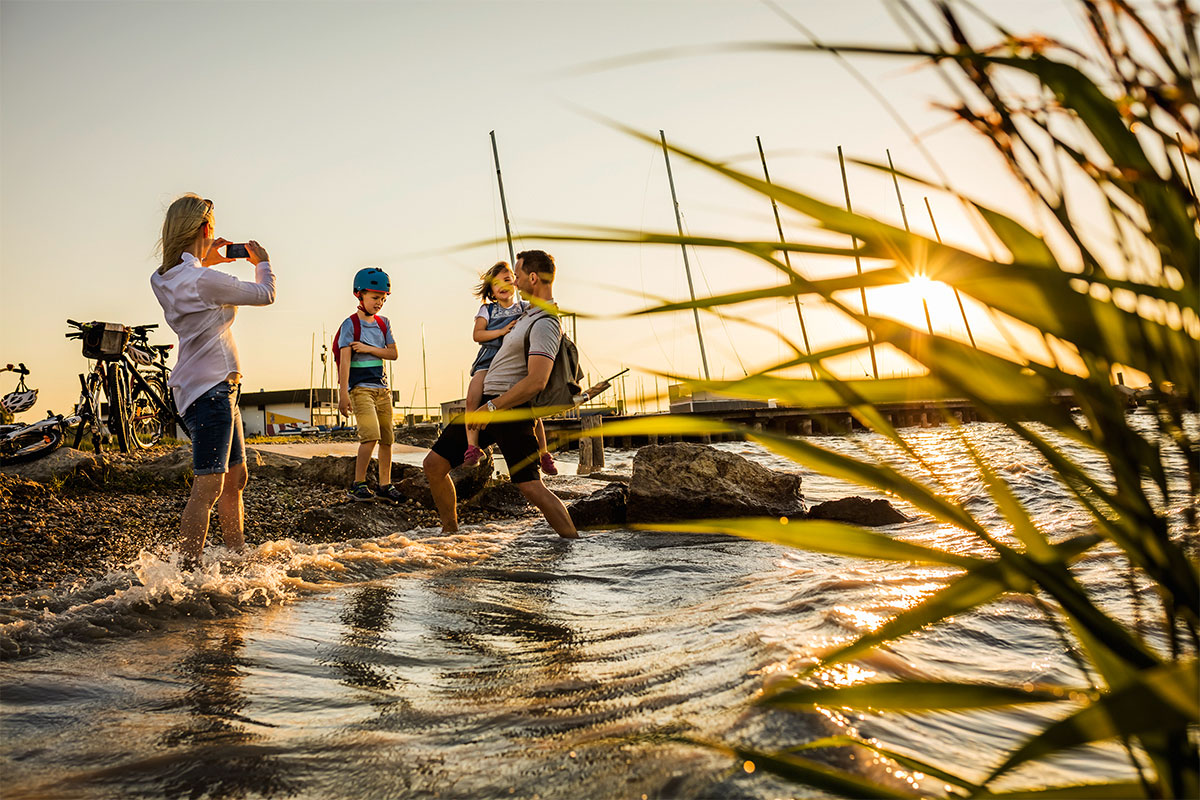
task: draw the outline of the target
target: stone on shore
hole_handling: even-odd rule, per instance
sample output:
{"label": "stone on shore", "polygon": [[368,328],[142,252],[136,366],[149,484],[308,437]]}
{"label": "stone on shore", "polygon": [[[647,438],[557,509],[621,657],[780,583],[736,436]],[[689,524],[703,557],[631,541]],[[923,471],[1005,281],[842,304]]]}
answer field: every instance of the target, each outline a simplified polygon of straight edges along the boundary
{"label": "stone on shore", "polygon": [[[356,456],[316,456],[300,461],[295,468],[294,476],[302,480],[336,486],[350,487],[354,479],[356,464]],[[397,484],[422,473],[421,468],[411,465],[392,463],[392,482]],[[378,466],[377,459],[373,458],[367,470],[366,479],[371,482],[378,482]]]}
{"label": "stone on shore", "polygon": [[0,467],[0,472],[17,476],[44,484],[59,480],[64,480],[80,473],[93,474],[99,471],[104,462],[95,455],[87,453],[68,447],[62,447],[41,458],[30,462]]}
{"label": "stone on shore", "polygon": [[491,515],[503,517],[522,517],[537,510],[525,498],[517,486],[505,479],[491,484],[469,501],[469,505],[487,512]]}
{"label": "stone on shore", "polygon": [[630,522],[662,521],[742,516],[803,516],[805,512],[799,475],[771,470],[740,456],[700,444],[670,443],[642,447],[635,456],[630,484],[627,517]]}
{"label": "stone on shore", "polygon": [[151,479],[166,483],[183,483],[193,477],[192,448],[188,445],[174,448],[159,458],[149,462],[129,466],[131,469]]}
{"label": "stone on shore", "polygon": [[304,459],[252,447],[246,447],[246,462],[252,476],[263,477],[288,478],[294,478]]}
{"label": "stone on shore", "polygon": [[[493,461],[490,453],[485,451],[483,458],[473,467],[462,465],[452,470],[450,476],[454,483],[458,503],[463,503],[477,496],[484,490],[493,472]],[[401,480],[393,480],[400,492],[413,501],[427,508],[436,509],[427,479],[422,469],[413,467],[414,471]]]}
{"label": "stone on shore", "polygon": [[324,537],[336,536],[346,539],[383,537],[399,531],[407,531],[417,526],[414,517],[406,508],[380,500],[369,502],[349,501],[334,506],[311,508],[301,514],[298,523],[301,530],[308,534]]}
{"label": "stone on shore", "polygon": [[584,498],[575,501],[568,506],[568,512],[576,527],[582,529],[591,529],[619,527],[627,522],[627,508],[630,490],[628,486],[618,482],[614,482]]}
{"label": "stone on shore", "polygon": [[870,500],[856,496],[815,504],[809,511],[809,518],[839,521],[862,526],[875,527],[896,524],[909,521],[907,517],[894,508],[887,500],[881,499]]}

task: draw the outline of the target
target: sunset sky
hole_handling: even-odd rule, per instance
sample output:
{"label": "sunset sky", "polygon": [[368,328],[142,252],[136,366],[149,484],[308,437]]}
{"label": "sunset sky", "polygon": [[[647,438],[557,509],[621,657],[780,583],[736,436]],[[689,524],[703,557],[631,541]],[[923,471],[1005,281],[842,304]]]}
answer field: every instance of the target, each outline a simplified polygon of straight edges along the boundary
{"label": "sunset sky", "polygon": [[[614,120],[760,174],[754,136],[762,136],[774,180],[839,203],[843,192],[834,150],[883,161],[888,147],[899,168],[932,174],[901,128],[845,67],[829,54],[699,53],[590,71],[576,69],[592,62],[664,48],[804,39],[769,6],[753,2],[420,2],[362,3],[2,2],[0,8],[0,362],[26,362],[43,394],[32,416],[69,411],[84,362],[77,342],[64,340],[65,319],[163,323],[149,285],[163,213],[174,197],[190,190],[214,200],[220,237],[262,242],[278,275],[278,303],[267,309],[243,309],[235,326],[248,390],[307,387],[313,335],[318,346],[356,306],[349,287],[355,270],[373,264],[390,272],[394,291],[385,309],[400,345],[393,380],[404,401],[421,403],[421,333],[428,344],[430,403],[457,398],[477,346],[469,338],[477,274],[508,253],[503,242],[466,248],[465,244],[504,236],[488,131],[496,130],[517,249],[543,247],[558,259],[556,298],[563,307],[613,319],[579,321],[578,343],[592,377],[630,366],[651,390],[647,369],[699,375],[699,360],[691,314],[622,321],[620,313],[688,295],[678,247],[544,243],[536,235],[572,224],[673,233],[675,224],[661,150],[597,120]],[[904,116],[964,192],[1028,220],[1025,202],[984,143],[934,105],[950,99],[942,81],[912,60],[854,57],[852,61]],[[775,239],[770,204],[676,157],[672,162],[681,207],[691,233]],[[785,0],[781,6],[828,43],[910,44],[880,0]],[[787,355],[769,333],[709,317],[704,322],[713,377],[733,378]],[[699,294],[772,285],[771,270],[748,258],[701,250],[691,261]],[[1087,46],[1079,24],[1054,0],[1006,0],[981,4],[1018,32],[1038,29]],[[849,175],[855,208],[900,221],[890,179],[854,167]],[[930,194],[943,238],[974,249],[982,246],[952,198]],[[822,348],[860,336],[851,323],[806,306],[813,345]],[[736,310],[799,341],[795,311],[773,300]],[[917,302],[879,296],[877,308],[915,323],[924,320]],[[913,228],[930,232],[919,187],[903,186]],[[795,263],[814,276],[852,272],[853,264],[800,258]],[[938,331],[962,331],[956,310],[944,297],[933,306]],[[804,220],[785,213],[788,235],[804,238]],[[253,269],[240,261],[224,268],[249,279]],[[848,376],[864,368],[861,358],[840,364]],[[994,338],[981,316],[975,335]],[[165,323],[155,341],[175,341]]]}

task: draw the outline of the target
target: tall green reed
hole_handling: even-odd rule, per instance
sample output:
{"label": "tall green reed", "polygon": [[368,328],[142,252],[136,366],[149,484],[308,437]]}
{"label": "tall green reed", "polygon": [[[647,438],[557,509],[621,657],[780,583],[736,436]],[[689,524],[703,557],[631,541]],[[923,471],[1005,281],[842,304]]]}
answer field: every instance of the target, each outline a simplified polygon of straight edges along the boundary
{"label": "tall green reed", "polygon": [[[822,706],[910,712],[1036,703],[1062,705],[1060,715],[1009,752],[998,752],[984,781],[968,780],[936,764],[933,753],[919,758],[854,737],[832,737],[769,754],[733,744],[706,742],[796,782],[856,797],[917,797],[921,793],[875,782],[804,756],[807,750],[849,746],[871,749],[947,784],[949,794],[967,796],[1200,797],[1198,769],[1200,582],[1195,554],[1200,468],[1196,399],[1200,394],[1200,208],[1192,181],[1200,147],[1196,13],[1185,0],[1162,4],[1149,16],[1124,0],[1079,0],[1077,8],[1099,45],[1085,54],[1045,36],[1019,36],[990,21],[991,45],[977,47],[961,14],[983,15],[974,7],[935,0],[933,22],[902,1],[898,7],[936,44],[912,49],[783,42],[744,46],[753,49],[855,53],[922,59],[947,74],[957,99],[947,108],[993,146],[1051,228],[1046,236],[942,183],[904,176],[958,196],[1009,255],[989,258],[912,233],[674,146],[673,152],[808,217],[816,227],[853,237],[858,248],[622,232],[544,238],[667,244],[734,250],[773,266],[784,284],[646,308],[639,314],[662,314],[696,307],[719,315],[738,304],[771,297],[819,298],[870,332],[861,343],[793,357],[738,381],[690,381],[692,389],[807,406],[844,403],[858,419],[919,461],[918,454],[875,405],[892,400],[965,398],[1037,451],[1091,519],[1091,532],[1055,542],[963,436],[963,445],[1012,533],[1001,537],[939,491],[884,464],[834,453],[806,440],[747,429],[744,436],[815,470],[894,494],[937,520],[973,534],[987,549],[988,557],[969,557],[895,541],[884,534],[816,521],[747,519],[692,522],[660,528],[732,534],[846,556],[943,564],[963,570],[946,587],[766,692],[762,704],[787,711]],[[843,687],[821,686],[813,677],[825,668],[861,657],[875,647],[1012,594],[1027,596],[1045,615],[1078,667],[1078,687],[1004,686],[908,680]],[[1035,331],[1050,349],[1072,354],[1073,368],[971,347],[962,341],[867,316],[840,296],[846,290],[907,282],[918,271],[957,289],[994,314]],[[1137,780],[1004,793],[990,788],[1020,766],[1105,739],[1120,742]],[[1117,547],[1127,562],[1132,595],[1142,579],[1154,587],[1153,600],[1133,598],[1134,620],[1099,607],[1073,569],[1074,561],[1100,545]],[[924,377],[870,381],[841,381],[822,365],[827,360],[868,346],[868,341],[892,346],[925,368]],[[813,281],[781,260],[782,251],[881,259],[888,265],[858,275]],[[1119,370],[1140,372],[1150,380],[1153,432],[1143,433],[1131,424],[1126,396],[1114,390],[1112,375]],[[607,434],[726,432],[737,427],[713,420],[667,417],[607,426]],[[1108,215],[1115,246],[1097,248],[1074,195],[1083,192]],[[1103,457],[1107,475],[1097,476],[1058,444],[1059,436]],[[1185,460],[1186,486],[1169,481],[1166,461],[1175,452]],[[1033,99],[1005,90],[1013,74],[1037,82]],[[814,367],[814,380],[789,379],[784,372],[803,363]],[[1047,398],[1066,392],[1075,400],[1074,414]],[[1182,518],[1171,525],[1171,509],[1182,509]],[[654,145],[657,138],[626,129]]]}

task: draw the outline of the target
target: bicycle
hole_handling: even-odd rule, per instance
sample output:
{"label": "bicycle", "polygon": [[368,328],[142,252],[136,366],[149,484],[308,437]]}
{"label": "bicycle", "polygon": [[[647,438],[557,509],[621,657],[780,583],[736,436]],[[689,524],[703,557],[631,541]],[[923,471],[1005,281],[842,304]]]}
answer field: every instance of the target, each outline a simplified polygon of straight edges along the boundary
{"label": "bicycle", "polygon": [[[78,416],[63,417],[50,412],[47,418],[31,424],[9,423],[0,425],[0,466],[28,462],[45,456],[62,446],[68,428],[81,422]],[[32,407],[36,401],[37,390],[27,388],[24,378],[31,373],[22,362],[16,366],[8,364],[1,371],[15,371],[20,377],[16,389],[0,400],[0,407],[10,414],[20,413]]]}
{"label": "bicycle", "polygon": [[[174,427],[176,416],[169,386],[170,369],[165,362],[174,345],[170,344],[161,345],[149,344],[148,331],[158,328],[157,324],[131,326],[131,339],[126,348],[126,353],[153,392],[149,392],[130,375],[126,376],[129,400],[129,431],[133,444],[144,449],[156,444]],[[169,413],[156,403],[152,393],[163,399],[172,407]]]}
{"label": "bicycle", "polygon": [[[102,419],[121,452],[130,452],[130,447],[147,448],[159,442],[171,424],[186,427],[174,408],[167,383],[170,372],[164,360],[172,345],[149,345],[147,333],[158,325],[128,327],[121,324],[100,322],[82,323],[68,319],[68,324],[77,330],[66,334],[66,338],[82,340],[83,355],[98,362],[89,374],[80,376],[82,392],[78,416],[91,424],[94,448],[99,452],[103,442]],[[79,446],[85,431],[82,424],[76,431],[75,446]],[[107,410],[100,402],[101,393],[107,399]],[[139,366],[148,368],[145,375]]]}

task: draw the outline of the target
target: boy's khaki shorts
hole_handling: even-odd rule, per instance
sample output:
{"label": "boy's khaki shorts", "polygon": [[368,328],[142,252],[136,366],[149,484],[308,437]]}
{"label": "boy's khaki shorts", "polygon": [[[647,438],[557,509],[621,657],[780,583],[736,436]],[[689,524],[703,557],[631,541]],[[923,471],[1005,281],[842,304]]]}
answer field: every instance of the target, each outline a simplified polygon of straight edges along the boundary
{"label": "boy's khaki shorts", "polygon": [[357,422],[358,437],[360,442],[379,441],[381,445],[392,446],[394,439],[392,415],[391,391],[385,388],[369,387],[355,387],[350,390],[350,403]]}

